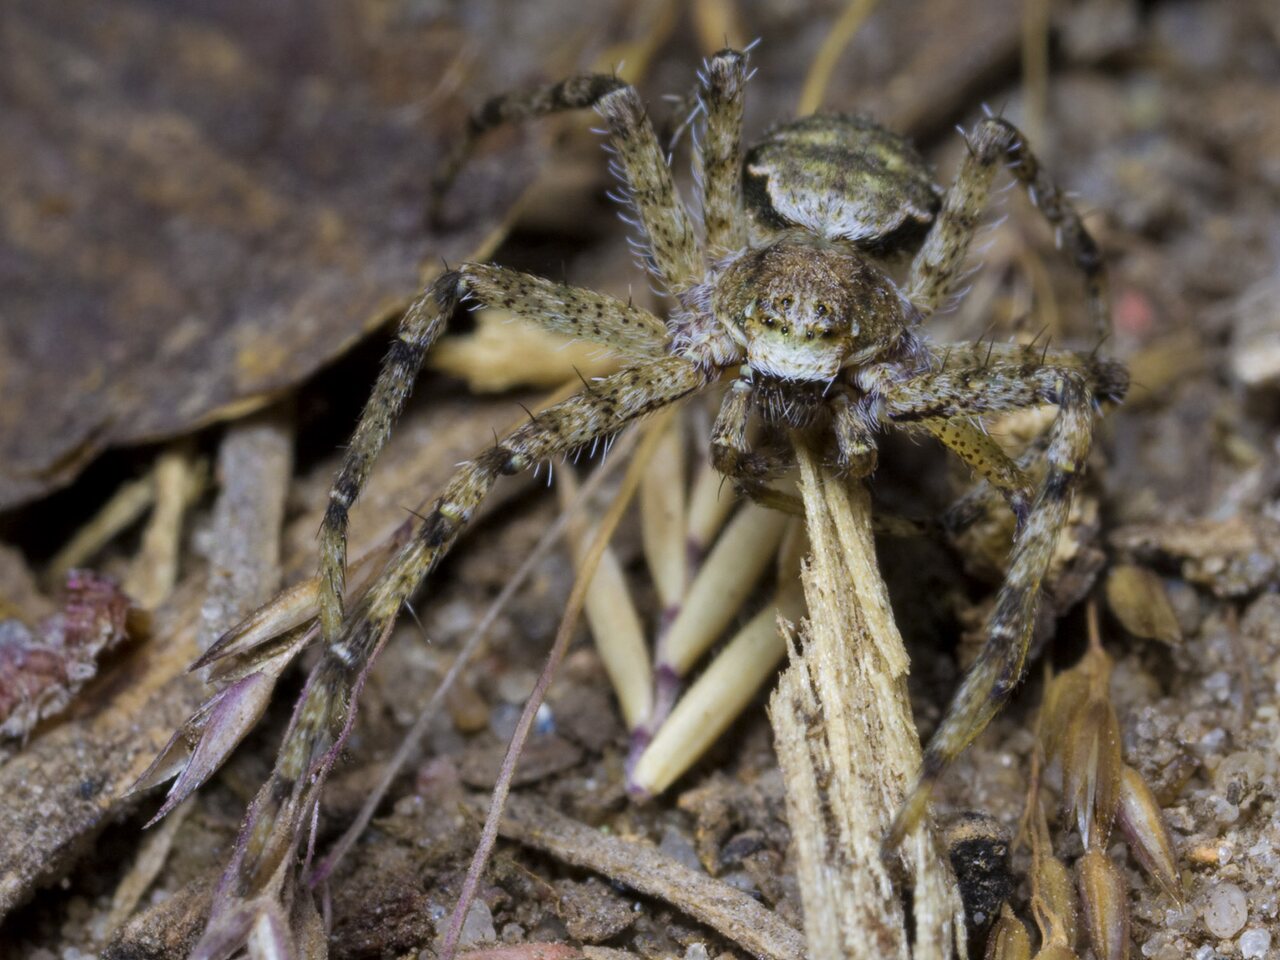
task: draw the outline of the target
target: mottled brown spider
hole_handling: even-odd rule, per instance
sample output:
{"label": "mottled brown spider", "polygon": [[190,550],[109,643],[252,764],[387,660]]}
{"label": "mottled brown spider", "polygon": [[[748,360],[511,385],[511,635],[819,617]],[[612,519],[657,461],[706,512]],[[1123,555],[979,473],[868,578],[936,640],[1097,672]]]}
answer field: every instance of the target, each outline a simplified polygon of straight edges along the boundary
{"label": "mottled brown spider", "polygon": [[[777,435],[796,430],[827,446],[835,463],[852,477],[868,474],[875,466],[877,434],[889,427],[933,434],[1004,495],[1019,519],[1007,576],[987,625],[988,640],[927,749],[920,783],[899,820],[899,831],[920,817],[932,783],[1003,705],[1021,677],[1041,585],[1090,446],[1095,403],[1122,399],[1128,378],[1121,365],[1073,353],[987,344],[931,345],[921,330],[924,322],[952,297],[997,167],[1006,165],[1056,231],[1061,245],[1083,274],[1094,319],[1106,325],[1102,262],[1076,211],[1040,167],[1018,131],[1002,118],[986,118],[967,136],[968,150],[952,187],[943,193],[910,143],[861,117],[813,116],[778,126],[744,155],[740,136],[747,57],[726,49],[709,59],[701,79],[701,139],[694,161],[700,214],[692,214],[677,194],[672,172],[637,92],[615,76],[584,75],[533,91],[494,98],[474,114],[461,157],[475,138],[496,125],[566,110],[594,107],[604,119],[649,272],[671,302],[667,322],[628,302],[489,264],[467,263],[440,276],[407,311],[335,481],[322,531],[321,594],[324,658],[308,685],[258,813],[262,838],[302,782],[323,774],[350,718],[354,690],[406,601],[451,547],[497,479],[611,435],[634,419],[732,378],[712,433],[713,463],[751,497],[788,505],[768,484],[785,464],[783,455],[750,448],[746,428],[755,416]],[[349,610],[343,607],[347,518],[429,349],[456,308],[465,301],[501,307],[554,331],[601,343],[625,357],[626,367],[543,412],[459,468],[412,537]],[[987,436],[980,420],[989,414],[1043,404],[1059,408],[1043,453],[1046,465],[1038,485]],[[242,879],[275,867],[251,835],[243,851]],[[895,279],[888,264],[911,256],[903,279]]]}

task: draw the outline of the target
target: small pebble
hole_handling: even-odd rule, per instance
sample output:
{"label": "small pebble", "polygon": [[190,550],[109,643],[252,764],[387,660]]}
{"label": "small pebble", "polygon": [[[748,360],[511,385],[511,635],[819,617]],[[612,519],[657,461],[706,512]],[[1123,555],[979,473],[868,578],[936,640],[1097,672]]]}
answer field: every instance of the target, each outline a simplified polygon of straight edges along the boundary
{"label": "small pebble", "polygon": [[1271,934],[1266,930],[1259,928],[1251,928],[1240,936],[1238,943],[1242,958],[1246,960],[1261,960],[1267,956],[1271,943]]}
{"label": "small pebble", "polygon": [[1206,927],[1210,933],[1217,937],[1224,938],[1232,937],[1242,929],[1248,918],[1248,905],[1246,895],[1236,884],[1224,883],[1210,891],[1203,915]]}
{"label": "small pebble", "polygon": [[458,942],[459,946],[482,942],[492,942],[498,939],[491,911],[483,900],[477,899],[471,904],[464,921]]}
{"label": "small pebble", "polygon": [[690,839],[673,825],[668,824],[664,828],[659,848],[666,855],[689,869],[702,873],[704,869],[698,857],[694,845]]}

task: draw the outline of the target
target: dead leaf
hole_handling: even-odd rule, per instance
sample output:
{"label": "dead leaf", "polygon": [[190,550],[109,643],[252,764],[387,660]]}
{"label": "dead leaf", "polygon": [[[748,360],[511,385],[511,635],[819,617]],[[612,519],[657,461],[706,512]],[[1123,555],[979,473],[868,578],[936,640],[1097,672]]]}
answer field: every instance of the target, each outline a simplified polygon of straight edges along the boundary
{"label": "dead leaf", "polygon": [[583,45],[608,37],[616,3],[564,5],[521,14],[501,0],[479,0],[458,8],[336,1],[329,4],[232,2],[101,4],[86,0],[55,4],[24,0],[0,11],[6,68],[0,75],[0,200],[0,292],[0,508],[13,507],[65,484],[104,446],[164,438],[257,407],[308,375],[401,309],[442,259],[484,256],[536,167],[533,148],[517,149],[501,136],[465,171],[452,194],[450,228],[430,232],[424,224],[430,173],[480,97],[580,67]]}

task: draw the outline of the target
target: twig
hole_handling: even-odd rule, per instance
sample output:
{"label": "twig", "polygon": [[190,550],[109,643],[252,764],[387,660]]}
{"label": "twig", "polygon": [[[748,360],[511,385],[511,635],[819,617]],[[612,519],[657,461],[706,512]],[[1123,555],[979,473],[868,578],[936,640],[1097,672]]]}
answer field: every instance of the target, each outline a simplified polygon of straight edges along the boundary
{"label": "twig", "polygon": [[508,796],[515,767],[537,712],[576,627],[596,566],[625,510],[636,491],[648,460],[660,440],[667,419],[677,408],[669,409],[650,423],[644,438],[624,477],[616,499],[601,521],[591,545],[583,558],[558,631],[543,671],[528,700],[514,732],[492,795],[489,811],[457,904],[451,916],[440,952],[440,960],[453,960],[466,916],[477,890],[482,873],[497,836],[499,821]]}
{"label": "twig", "polygon": [[660,898],[698,921],[705,923],[752,955],[771,960],[801,960],[806,954],[803,936],[748,894],[680,863],[648,845],[628,841],[591,828],[526,797],[515,796],[510,798],[499,830],[504,837],[545,852],[571,865],[591,870],[646,895]]}
{"label": "twig", "polygon": [[914,871],[915,951],[909,946],[901,898],[895,890],[888,863],[881,859],[881,842],[919,765],[921,756],[906,690],[907,659],[874,557],[868,493],[859,485],[849,488],[797,437],[796,448],[812,556],[802,575],[810,617],[801,627],[802,650],[792,649],[792,660],[769,704],[779,759],[787,785],[788,820],[792,827],[811,958],[945,958],[964,950],[962,908],[947,869],[926,825],[920,825],[904,846]]}

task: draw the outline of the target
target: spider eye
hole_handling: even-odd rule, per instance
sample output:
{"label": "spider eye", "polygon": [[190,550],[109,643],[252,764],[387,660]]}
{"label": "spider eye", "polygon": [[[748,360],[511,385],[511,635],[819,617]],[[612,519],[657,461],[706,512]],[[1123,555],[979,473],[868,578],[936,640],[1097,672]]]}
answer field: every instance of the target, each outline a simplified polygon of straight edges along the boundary
{"label": "spider eye", "polygon": [[781,301],[781,305],[784,310],[788,310],[792,307],[793,303],[793,299],[790,297],[784,297]]}
{"label": "spider eye", "polygon": [[769,328],[773,328],[776,322],[774,318],[768,316],[763,319],[763,323],[765,327]]}
{"label": "spider eye", "polygon": [[820,303],[816,305],[815,310],[817,316],[822,317],[828,315],[829,309],[825,303]]}
{"label": "spider eye", "polygon": [[813,340],[815,335],[814,336],[814,331],[810,330],[806,332],[806,340]]}

